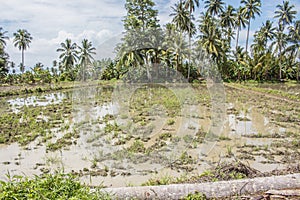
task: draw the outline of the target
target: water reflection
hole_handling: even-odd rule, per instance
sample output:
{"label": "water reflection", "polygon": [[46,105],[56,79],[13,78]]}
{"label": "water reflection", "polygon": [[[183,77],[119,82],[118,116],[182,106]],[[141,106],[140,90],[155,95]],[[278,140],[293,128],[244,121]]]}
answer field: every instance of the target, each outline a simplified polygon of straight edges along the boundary
{"label": "water reflection", "polygon": [[57,93],[53,93],[35,96],[23,97],[12,99],[7,100],[8,103],[13,112],[18,113],[23,106],[46,106],[54,104],[58,104],[62,103],[64,99],[66,99],[67,96],[66,93],[58,92]]}

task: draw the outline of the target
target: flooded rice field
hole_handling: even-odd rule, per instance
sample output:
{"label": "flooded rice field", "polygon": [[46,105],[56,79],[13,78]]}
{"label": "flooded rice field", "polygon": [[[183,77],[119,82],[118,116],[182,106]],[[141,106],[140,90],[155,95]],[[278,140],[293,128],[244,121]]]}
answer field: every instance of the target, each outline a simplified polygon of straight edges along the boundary
{"label": "flooded rice field", "polygon": [[[137,86],[117,85],[112,86],[102,86],[88,87],[65,91],[37,94],[29,96],[16,96],[1,98],[0,119],[0,179],[5,179],[6,174],[16,174],[29,176],[60,171],[73,173],[79,175],[82,181],[91,185],[102,185],[114,187],[146,184],[152,178],[171,176],[180,177],[201,173],[224,161],[239,160],[262,172],[285,168],[300,161],[300,102],[272,97],[246,90],[239,90],[232,87],[223,87],[223,90],[213,90],[207,85],[153,85],[142,84]],[[299,92],[299,88],[271,84],[262,87],[287,92]]]}

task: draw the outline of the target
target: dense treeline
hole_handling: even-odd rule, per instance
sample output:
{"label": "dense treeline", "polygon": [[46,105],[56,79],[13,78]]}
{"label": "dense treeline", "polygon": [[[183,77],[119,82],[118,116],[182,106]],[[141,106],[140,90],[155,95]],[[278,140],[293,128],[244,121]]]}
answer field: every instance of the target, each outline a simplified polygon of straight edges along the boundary
{"label": "dense treeline", "polygon": [[[33,39],[30,33],[21,29],[14,33],[14,46],[20,50],[22,55],[22,61],[18,67],[21,73],[15,73],[15,64],[9,60],[9,56],[5,50],[7,39],[7,32],[0,28],[0,74],[1,82],[13,84],[23,82],[32,83],[70,80],[108,79],[124,77],[131,69],[139,69],[139,74],[134,75],[144,77],[150,81],[161,73],[162,69],[172,69],[178,72],[190,81],[200,78],[204,74],[194,60],[204,55],[208,56],[216,65],[221,75],[224,80],[256,80],[260,81],[267,80],[299,80],[300,62],[300,20],[295,18],[297,13],[294,5],[290,5],[290,1],[283,1],[282,5],[277,5],[274,13],[275,23],[268,20],[255,32],[253,42],[249,43],[251,23],[262,14],[260,0],[241,0],[239,7],[227,5],[221,0],[209,0],[205,1],[193,0],[181,0],[172,7],[169,15],[173,18],[171,22],[161,26],[158,19],[158,12],[155,8],[155,3],[151,0],[126,0],[125,6],[127,13],[123,20],[125,33],[120,44],[115,48],[117,53],[115,59],[94,60],[95,48],[90,41],[85,38],[79,46],[67,38],[56,51],[61,53],[57,61],[53,61],[53,67],[45,67],[39,62],[29,71],[25,72],[24,53]],[[239,42],[241,29],[247,29],[247,37],[245,46],[241,46]],[[204,10],[196,20],[194,16],[197,6]]]}

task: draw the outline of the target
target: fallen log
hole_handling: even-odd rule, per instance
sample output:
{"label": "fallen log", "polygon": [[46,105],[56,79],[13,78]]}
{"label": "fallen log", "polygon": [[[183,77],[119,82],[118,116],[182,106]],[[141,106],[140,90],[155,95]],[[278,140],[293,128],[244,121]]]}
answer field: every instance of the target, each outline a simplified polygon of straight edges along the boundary
{"label": "fallen log", "polygon": [[300,190],[270,190],[266,192],[265,193],[265,194],[272,195],[278,195],[287,197],[290,196],[296,196],[300,198]]}
{"label": "fallen log", "polygon": [[296,174],[292,174],[280,176],[265,177],[261,177],[252,179],[247,179],[227,181],[213,182],[194,184],[177,184],[158,186],[133,187],[111,188],[105,188],[100,191],[106,192],[114,196],[114,199],[181,199],[189,194],[192,194],[197,192],[204,194],[208,198],[213,198],[228,197],[245,194],[251,194],[256,193],[265,192],[269,190],[274,190],[289,189],[300,188],[300,173]]}

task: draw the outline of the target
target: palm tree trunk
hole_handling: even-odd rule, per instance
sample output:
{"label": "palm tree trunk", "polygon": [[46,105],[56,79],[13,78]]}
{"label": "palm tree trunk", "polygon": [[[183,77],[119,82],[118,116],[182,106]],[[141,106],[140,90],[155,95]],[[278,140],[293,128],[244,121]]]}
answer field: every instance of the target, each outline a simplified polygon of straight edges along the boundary
{"label": "palm tree trunk", "polygon": [[190,69],[191,55],[191,24],[192,26],[191,22],[192,23],[191,19],[192,7],[190,7],[190,11],[189,16],[190,20],[189,27],[189,56],[188,60],[189,58],[188,68],[188,72],[187,81],[189,81],[190,77]]}
{"label": "palm tree trunk", "polygon": [[281,56],[281,45],[279,45],[279,69],[280,67],[279,71],[280,69],[279,74],[279,78],[281,81],[282,77],[282,63],[281,59],[282,61]]}
{"label": "palm tree trunk", "polygon": [[297,82],[299,82],[299,77],[300,73],[299,75],[300,67],[300,63],[298,63],[297,72]]}
{"label": "palm tree trunk", "polygon": [[147,77],[149,82],[152,82],[152,78],[150,70],[149,62],[147,56],[146,57],[146,69]]}
{"label": "palm tree trunk", "polygon": [[249,21],[247,33],[246,46],[246,55],[248,52],[248,44],[249,38],[250,26],[251,20],[249,17]]}
{"label": "palm tree trunk", "polygon": [[239,38],[239,35],[240,27],[237,28],[237,32],[236,45],[236,51],[238,47]]}
{"label": "palm tree trunk", "polygon": [[22,47],[22,65],[24,68],[25,70],[24,61],[24,49]]}

